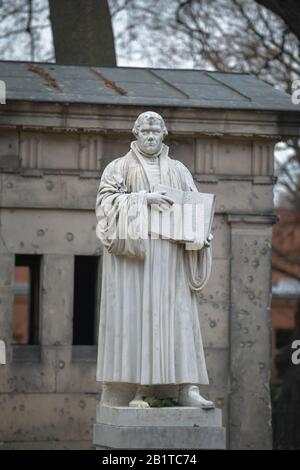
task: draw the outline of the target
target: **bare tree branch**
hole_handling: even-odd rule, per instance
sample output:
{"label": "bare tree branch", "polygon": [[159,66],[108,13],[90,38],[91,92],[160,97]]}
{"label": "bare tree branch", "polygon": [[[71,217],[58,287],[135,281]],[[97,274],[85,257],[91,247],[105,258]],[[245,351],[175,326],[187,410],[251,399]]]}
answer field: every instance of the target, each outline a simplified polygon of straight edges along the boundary
{"label": "bare tree branch", "polygon": [[289,277],[297,280],[300,281],[300,276],[294,273],[289,271],[288,269],[285,269],[277,265],[276,263],[272,262],[272,269],[277,272]]}
{"label": "bare tree branch", "polygon": [[257,3],[265,7],[283,19],[289,28],[298,38],[300,41],[300,9],[298,0],[285,0],[284,2],[281,0],[256,0]]}

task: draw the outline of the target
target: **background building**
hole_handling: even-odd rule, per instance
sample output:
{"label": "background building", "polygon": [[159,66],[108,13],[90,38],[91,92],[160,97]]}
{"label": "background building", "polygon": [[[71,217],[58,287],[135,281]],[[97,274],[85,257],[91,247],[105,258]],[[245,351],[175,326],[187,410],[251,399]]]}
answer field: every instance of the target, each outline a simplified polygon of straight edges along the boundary
{"label": "background building", "polygon": [[202,391],[222,409],[229,448],[271,448],[271,416],[269,388],[271,364],[271,261],[272,225],[277,219],[273,212],[273,148],[278,139],[298,135],[300,116],[299,109],[291,104],[289,96],[246,74],[213,73],[204,71],[112,68],[5,62],[0,63],[0,77],[7,84],[7,103],[0,106],[0,307],[0,339],[6,340],[8,364],[0,368],[0,403],[1,411],[0,438],[5,448],[90,448],[92,444],[91,431],[101,387],[95,380],[96,343],[101,281],[101,245],[95,234],[95,199],[102,170],[109,161],[126,153],[132,138],[131,129],[136,116],[147,109],[154,109],[164,116],[169,132],[170,154],[188,166],[201,190],[216,193],[217,203],[214,223],[213,266],[211,279],[199,297],[202,328],[210,382]]}

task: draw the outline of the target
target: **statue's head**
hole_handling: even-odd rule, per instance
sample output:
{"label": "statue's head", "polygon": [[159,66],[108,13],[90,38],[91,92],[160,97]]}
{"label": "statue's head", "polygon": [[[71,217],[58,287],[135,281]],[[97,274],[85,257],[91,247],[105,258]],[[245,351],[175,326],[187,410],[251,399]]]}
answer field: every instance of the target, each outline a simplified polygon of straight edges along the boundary
{"label": "statue's head", "polygon": [[163,139],[168,133],[165,123],[162,117],[158,113],[151,111],[146,111],[148,112],[141,113],[136,120],[132,130],[138,142],[138,145],[141,151],[149,155],[155,154],[159,151],[162,146]]}

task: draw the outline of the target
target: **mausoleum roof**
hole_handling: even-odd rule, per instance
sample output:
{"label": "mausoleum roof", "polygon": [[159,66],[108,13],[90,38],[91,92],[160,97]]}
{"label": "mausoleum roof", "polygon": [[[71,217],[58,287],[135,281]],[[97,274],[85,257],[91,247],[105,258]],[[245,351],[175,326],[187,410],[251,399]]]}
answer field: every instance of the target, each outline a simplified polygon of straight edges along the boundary
{"label": "mausoleum roof", "polygon": [[115,105],[155,106],[254,110],[300,111],[300,107],[293,104],[289,95],[248,74],[238,73],[225,73],[200,70],[166,69],[117,67],[113,68],[89,66],[58,65],[50,63],[40,63],[5,61],[0,61],[0,79],[6,83],[6,100],[64,103],[81,103]]}

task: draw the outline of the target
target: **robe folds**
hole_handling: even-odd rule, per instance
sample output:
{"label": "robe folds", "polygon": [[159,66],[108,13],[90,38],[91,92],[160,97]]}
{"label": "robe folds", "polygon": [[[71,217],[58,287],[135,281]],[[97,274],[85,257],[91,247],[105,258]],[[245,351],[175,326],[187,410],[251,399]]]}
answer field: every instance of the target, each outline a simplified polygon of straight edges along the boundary
{"label": "robe folds", "polygon": [[[183,243],[177,243],[164,239],[151,239],[148,235],[147,216],[149,212],[146,194],[154,189],[154,183],[143,155],[139,152],[136,142],[132,142],[130,151],[123,157],[114,160],[106,166],[102,175],[96,199],[97,235],[104,247],[98,346],[97,371],[97,381],[106,382],[123,382],[147,385],[192,383],[197,384],[209,384],[204,354],[196,294],[204,287],[210,275],[212,260],[211,246],[195,250],[187,250]],[[168,148],[164,143],[159,158],[161,183],[184,191],[197,191],[191,174],[181,162],[171,159],[168,155]]]}

